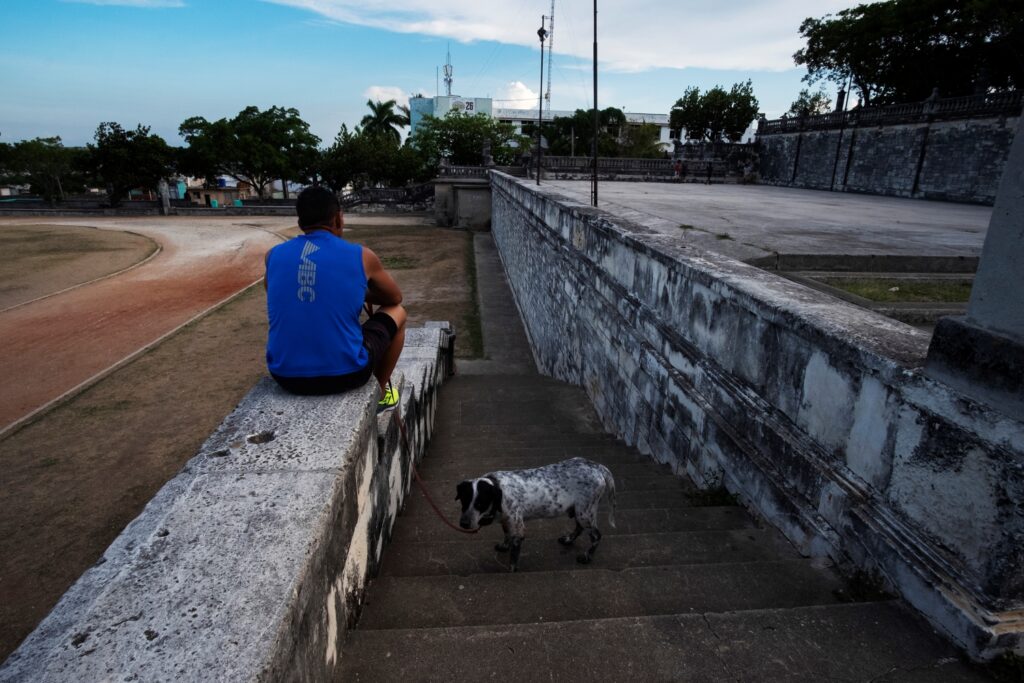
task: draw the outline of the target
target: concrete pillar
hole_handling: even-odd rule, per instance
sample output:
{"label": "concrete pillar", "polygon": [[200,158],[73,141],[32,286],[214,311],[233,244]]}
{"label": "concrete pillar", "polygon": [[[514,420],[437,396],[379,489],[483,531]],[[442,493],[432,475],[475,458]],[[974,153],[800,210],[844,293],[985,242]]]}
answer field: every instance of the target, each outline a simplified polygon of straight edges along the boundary
{"label": "concrete pillar", "polygon": [[1019,121],[1008,159],[1004,169],[966,315],[941,319],[935,330],[926,364],[926,373],[955,387],[964,393],[1024,422],[1024,115]]}
{"label": "concrete pillar", "polygon": [[160,179],[158,185],[158,191],[160,203],[160,214],[166,216],[170,214],[169,186],[166,179]]}

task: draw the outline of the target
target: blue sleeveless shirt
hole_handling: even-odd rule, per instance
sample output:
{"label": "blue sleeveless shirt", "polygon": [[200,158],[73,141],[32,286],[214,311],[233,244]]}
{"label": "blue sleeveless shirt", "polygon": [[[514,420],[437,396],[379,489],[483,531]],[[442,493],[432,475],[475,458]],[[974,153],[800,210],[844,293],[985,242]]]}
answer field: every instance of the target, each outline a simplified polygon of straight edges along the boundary
{"label": "blue sleeveless shirt", "polygon": [[271,249],[267,259],[267,300],[269,327],[266,355],[268,368],[273,374],[286,377],[311,377],[343,375],[361,370],[368,364],[368,358],[359,321],[367,285],[362,256],[362,246],[347,242],[323,229],[297,237]]}

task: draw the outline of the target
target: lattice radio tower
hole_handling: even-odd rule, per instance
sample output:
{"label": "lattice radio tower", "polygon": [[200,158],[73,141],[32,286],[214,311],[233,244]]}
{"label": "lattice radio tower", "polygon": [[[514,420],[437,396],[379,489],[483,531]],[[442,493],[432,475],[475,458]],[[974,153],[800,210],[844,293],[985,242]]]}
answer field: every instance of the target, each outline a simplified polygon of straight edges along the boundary
{"label": "lattice radio tower", "polygon": [[449,45],[446,63],[443,68],[444,77],[443,80],[445,83],[447,96],[451,96],[452,92],[453,74],[453,67],[450,58],[450,43]]}
{"label": "lattice radio tower", "polygon": [[551,8],[549,20],[547,41],[548,39],[548,63],[547,86],[544,98],[546,104],[548,115],[550,118],[551,106],[551,91],[552,75],[553,55],[554,33],[555,11],[555,0],[551,0]]}

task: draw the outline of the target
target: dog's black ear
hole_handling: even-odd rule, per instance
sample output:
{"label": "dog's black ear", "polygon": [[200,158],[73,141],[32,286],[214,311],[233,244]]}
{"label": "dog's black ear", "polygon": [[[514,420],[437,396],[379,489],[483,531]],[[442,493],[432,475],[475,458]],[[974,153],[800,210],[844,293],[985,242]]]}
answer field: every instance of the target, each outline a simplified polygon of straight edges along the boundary
{"label": "dog's black ear", "polygon": [[472,483],[464,480],[457,485],[456,490],[456,495],[455,499],[467,502],[472,501],[473,494]]}
{"label": "dog's black ear", "polygon": [[485,478],[478,481],[477,496],[475,506],[480,512],[495,511],[499,510],[502,497],[501,491],[494,481],[490,479]]}

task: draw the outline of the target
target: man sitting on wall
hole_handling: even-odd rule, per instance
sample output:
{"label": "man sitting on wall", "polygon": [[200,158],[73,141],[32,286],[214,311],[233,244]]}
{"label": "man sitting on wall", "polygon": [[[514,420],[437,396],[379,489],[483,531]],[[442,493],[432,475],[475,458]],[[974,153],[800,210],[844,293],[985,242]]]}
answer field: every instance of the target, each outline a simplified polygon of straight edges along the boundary
{"label": "man sitting on wall", "polygon": [[[266,287],[269,328],[266,356],[271,375],[286,391],[307,396],[337,393],[362,386],[374,375],[382,391],[378,411],[391,409],[398,404],[398,392],[390,384],[390,378],[403,347],[406,318],[400,289],[372,250],[342,239],[344,221],[336,195],[323,187],[310,187],[301,192],[295,204],[302,235],[272,248],[266,255]],[[362,326],[359,321],[364,305],[379,307]]]}

